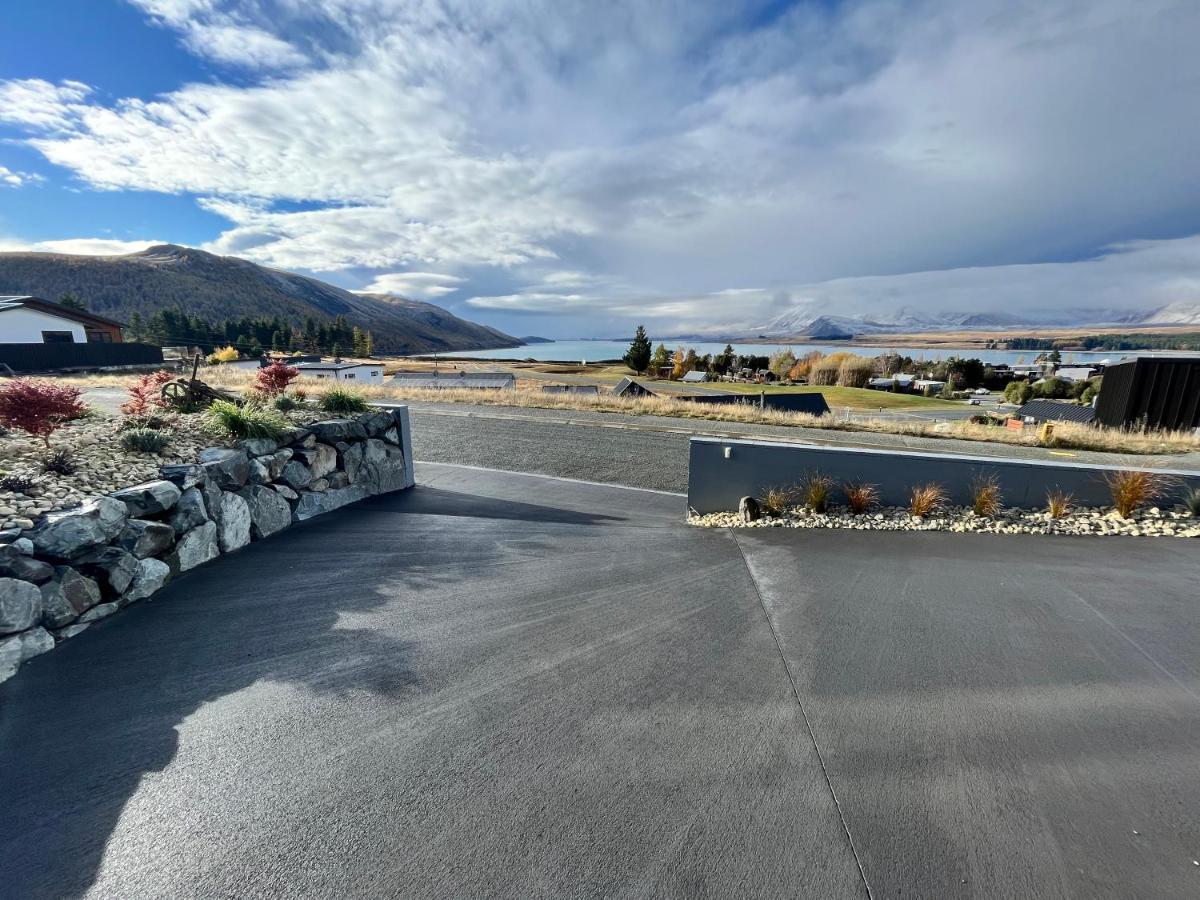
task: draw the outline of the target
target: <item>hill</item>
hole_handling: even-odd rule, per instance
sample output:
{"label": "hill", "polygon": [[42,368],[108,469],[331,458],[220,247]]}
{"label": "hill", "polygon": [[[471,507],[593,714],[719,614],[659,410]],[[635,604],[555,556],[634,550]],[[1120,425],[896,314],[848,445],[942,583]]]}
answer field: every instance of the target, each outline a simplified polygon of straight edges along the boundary
{"label": "hill", "polygon": [[455,351],[520,346],[519,340],[498,330],[462,319],[433,304],[388,295],[358,294],[311,278],[262,266],[234,257],[223,257],[200,250],[173,245],[158,245],[136,254],[103,257],[29,252],[0,252],[0,294],[27,294],[55,300],[71,292],[93,312],[125,321],[136,312],[147,318],[159,309],[171,309],[213,321],[244,317],[280,317],[299,327],[308,316],[321,321],[343,316],[352,324],[371,330],[377,352],[410,353],[451,350]]}

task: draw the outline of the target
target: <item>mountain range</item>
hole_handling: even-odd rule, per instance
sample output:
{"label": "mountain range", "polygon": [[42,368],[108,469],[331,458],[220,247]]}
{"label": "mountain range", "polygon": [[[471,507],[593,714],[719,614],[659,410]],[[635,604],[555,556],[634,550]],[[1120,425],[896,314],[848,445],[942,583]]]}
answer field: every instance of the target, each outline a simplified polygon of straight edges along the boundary
{"label": "mountain range", "polygon": [[1200,325],[1200,303],[1178,302],[1147,311],[1092,308],[1055,310],[1040,314],[972,313],[933,313],[903,308],[887,313],[840,316],[813,313],[810,309],[790,310],[755,331],[756,336],[784,339],[800,336],[820,338],[845,338],[857,334],[874,334],[976,330],[999,331],[1048,327],[1175,326]]}
{"label": "mountain range", "polygon": [[519,346],[522,341],[495,329],[463,319],[436,305],[387,294],[355,293],[309,277],[261,266],[239,258],[220,256],[198,249],[166,244],[123,256],[89,256],[31,252],[0,252],[0,294],[26,294],[53,300],[72,293],[94,313],[125,321],[136,312],[147,318],[161,308],[171,308],[212,321],[237,318],[279,316],[299,327],[308,316],[325,321],[342,315],[352,324],[372,331],[376,352],[409,353],[487,349]]}

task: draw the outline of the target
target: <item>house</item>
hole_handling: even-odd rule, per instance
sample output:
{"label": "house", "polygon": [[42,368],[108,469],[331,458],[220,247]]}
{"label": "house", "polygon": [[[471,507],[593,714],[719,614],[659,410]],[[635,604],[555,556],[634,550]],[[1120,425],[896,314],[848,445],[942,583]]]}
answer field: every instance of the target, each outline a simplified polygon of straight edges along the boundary
{"label": "house", "polygon": [[301,362],[292,367],[300,371],[300,377],[359,384],[374,385],[383,383],[383,363],[343,362]]}
{"label": "house", "polygon": [[925,393],[929,391],[939,392],[946,386],[946,382],[932,379],[916,379],[912,381],[912,389],[919,393]]}
{"label": "house", "polygon": [[1098,370],[1094,367],[1088,366],[1079,366],[1077,367],[1061,367],[1055,373],[1055,377],[1073,382],[1080,381],[1086,381],[1098,374]]}
{"label": "house", "polygon": [[1014,414],[1015,419],[1028,423],[1055,422],[1071,422],[1089,425],[1095,418],[1096,410],[1090,406],[1083,406],[1067,401],[1060,401],[1044,399],[1034,399],[1021,406]]}
{"label": "house", "polygon": [[708,379],[708,374],[704,371],[697,370],[685,373],[680,380],[686,383],[705,383]]}
{"label": "house", "polygon": [[74,343],[119,343],[123,342],[122,323],[88,312],[75,309],[30,296],[0,296],[0,343],[25,344]]}
{"label": "house", "polygon": [[612,395],[619,397],[644,397],[655,396],[653,392],[638,382],[629,377],[625,377],[612,389]]}
{"label": "house", "polygon": [[456,370],[449,372],[400,372],[392,376],[390,384],[416,389],[460,389],[511,390],[515,389],[515,377],[512,373]]}
{"label": "house", "polygon": [[1151,428],[1192,429],[1200,428],[1200,357],[1139,357],[1107,366],[1104,371],[1104,383],[1096,402],[1096,421],[1111,427],[1137,425]]}
{"label": "house", "polygon": [[255,371],[269,364],[265,358],[242,359],[221,363],[222,367],[248,371]]}
{"label": "house", "polygon": [[897,383],[895,378],[889,377],[876,377],[868,380],[867,387],[876,390],[886,390],[890,391],[895,389]]}

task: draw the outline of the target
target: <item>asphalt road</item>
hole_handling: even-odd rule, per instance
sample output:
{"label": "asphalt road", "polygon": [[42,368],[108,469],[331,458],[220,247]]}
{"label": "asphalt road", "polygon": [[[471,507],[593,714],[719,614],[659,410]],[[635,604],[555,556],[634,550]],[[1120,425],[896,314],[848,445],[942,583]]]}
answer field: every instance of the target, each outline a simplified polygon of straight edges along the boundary
{"label": "asphalt road", "polygon": [[857,897],[1196,897],[1200,879],[1200,610],[1195,603],[1195,548],[1183,541],[797,531],[703,532],[681,524],[682,497],[424,464],[415,491],[371,499],[220,559],[29,664],[0,688],[0,894],[6,897],[750,896]]}

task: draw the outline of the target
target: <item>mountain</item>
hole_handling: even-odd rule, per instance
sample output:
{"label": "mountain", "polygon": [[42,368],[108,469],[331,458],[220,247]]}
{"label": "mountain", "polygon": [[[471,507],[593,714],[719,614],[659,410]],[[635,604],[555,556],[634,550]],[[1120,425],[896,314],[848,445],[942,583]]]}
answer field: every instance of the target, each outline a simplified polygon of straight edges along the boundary
{"label": "mountain", "polygon": [[1200,325],[1200,303],[1189,303],[1185,301],[1180,301],[1165,306],[1155,310],[1148,314],[1141,320],[1140,324],[1153,325]]}
{"label": "mountain", "polygon": [[215,255],[201,250],[168,244],[123,256],[89,256],[26,252],[0,252],[0,294],[28,294],[54,300],[69,292],[80,298],[92,312],[126,321],[135,311],[146,317],[163,308],[172,308],[213,321],[247,316],[282,317],[294,325],[302,325],[306,316],[326,320],[342,315],[353,325],[371,330],[376,351],[402,353],[483,349],[519,346],[520,340],[489,327],[464,320],[433,304],[388,295],[359,294],[307,277],[261,266],[239,258]]}

